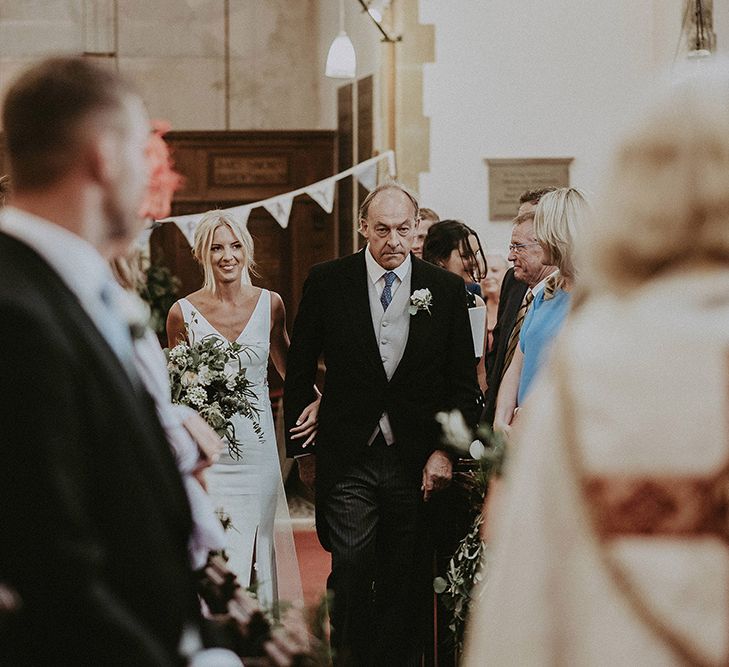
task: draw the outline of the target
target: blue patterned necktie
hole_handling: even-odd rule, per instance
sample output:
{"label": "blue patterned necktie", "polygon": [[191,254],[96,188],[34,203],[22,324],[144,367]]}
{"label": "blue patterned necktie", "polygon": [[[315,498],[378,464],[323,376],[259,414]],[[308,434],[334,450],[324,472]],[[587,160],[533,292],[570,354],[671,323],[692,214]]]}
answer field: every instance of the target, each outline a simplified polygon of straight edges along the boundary
{"label": "blue patterned necktie", "polygon": [[391,288],[396,278],[396,274],[391,271],[384,273],[385,285],[382,292],[380,299],[384,309],[386,311],[392,300],[392,295]]}

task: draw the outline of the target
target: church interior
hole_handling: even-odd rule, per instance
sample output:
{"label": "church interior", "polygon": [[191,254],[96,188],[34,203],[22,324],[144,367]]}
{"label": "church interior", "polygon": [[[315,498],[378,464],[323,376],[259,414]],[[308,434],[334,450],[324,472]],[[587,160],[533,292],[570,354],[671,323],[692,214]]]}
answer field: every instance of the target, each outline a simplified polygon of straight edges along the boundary
{"label": "church interior", "polygon": [[[279,293],[286,308],[289,330],[296,315],[306,278],[313,265],[353,253],[365,245],[358,231],[357,209],[376,184],[393,177],[417,195],[420,205],[436,211],[440,218],[463,221],[476,232],[485,256],[509,256],[513,221],[522,191],[550,186],[572,186],[599,196],[616,145],[654,89],[679,66],[701,67],[702,59],[729,55],[729,3],[691,0],[553,0],[448,0],[0,0],[0,98],[18,73],[41,58],[52,55],[79,55],[120,72],[138,88],[152,120],[161,123],[179,181],[167,217],[150,222],[141,243],[148,280],[155,282],[156,331],[165,346],[164,317],[174,300],[201,287],[203,275],[191,252],[192,235],[202,213],[220,208],[240,217],[254,239],[256,267],[253,284]],[[331,562],[316,540],[311,493],[298,481],[295,466],[278,443],[307,604],[315,609],[324,592]],[[272,368],[268,375],[274,413],[278,412],[284,384]],[[8,171],[0,127],[0,177]],[[276,413],[278,437],[283,440],[283,416]],[[431,664],[456,664],[436,656]]]}

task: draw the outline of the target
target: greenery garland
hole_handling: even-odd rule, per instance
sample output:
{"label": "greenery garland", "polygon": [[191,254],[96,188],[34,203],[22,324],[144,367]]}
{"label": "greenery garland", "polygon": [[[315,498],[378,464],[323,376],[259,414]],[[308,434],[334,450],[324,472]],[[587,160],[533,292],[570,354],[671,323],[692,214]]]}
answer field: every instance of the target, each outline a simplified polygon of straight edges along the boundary
{"label": "greenery garland", "polygon": [[451,619],[448,626],[458,651],[462,649],[467,616],[472,602],[477,592],[476,586],[483,579],[486,568],[487,547],[481,538],[481,528],[483,521],[482,509],[491,478],[501,475],[506,453],[506,441],[501,433],[495,433],[485,424],[478,426],[474,441],[460,415],[451,414],[438,418],[443,427],[445,445],[468,451],[473,460],[472,469],[463,475],[462,483],[471,491],[471,507],[474,517],[471,529],[459,544],[449,563],[445,577],[436,577],[433,582],[434,591],[441,596],[443,604],[451,612]]}

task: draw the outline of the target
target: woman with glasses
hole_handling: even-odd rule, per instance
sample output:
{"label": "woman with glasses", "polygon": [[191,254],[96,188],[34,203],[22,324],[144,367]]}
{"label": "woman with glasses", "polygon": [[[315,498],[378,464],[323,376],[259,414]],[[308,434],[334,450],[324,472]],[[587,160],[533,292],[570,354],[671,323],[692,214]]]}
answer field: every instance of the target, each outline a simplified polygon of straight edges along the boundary
{"label": "woman with glasses", "polygon": [[534,236],[543,253],[542,264],[557,267],[558,271],[547,279],[544,289],[539,291],[527,313],[519,334],[519,343],[499,389],[493,429],[509,432],[516,412],[526,397],[537,373],[543,364],[550,344],[559,332],[569,310],[576,274],[573,259],[575,240],[589,213],[589,207],[585,195],[575,188],[561,188],[543,195],[534,213]]}
{"label": "woman with glasses", "polygon": [[[487,272],[486,260],[476,232],[460,221],[446,220],[435,223],[430,228],[423,247],[423,259],[463,278],[465,285],[477,285]],[[481,297],[467,289],[468,295],[468,305],[470,309],[483,308],[483,340],[478,343],[479,352],[476,356],[478,381],[482,392],[486,389],[485,355],[486,333],[485,315],[486,315],[485,303]]]}

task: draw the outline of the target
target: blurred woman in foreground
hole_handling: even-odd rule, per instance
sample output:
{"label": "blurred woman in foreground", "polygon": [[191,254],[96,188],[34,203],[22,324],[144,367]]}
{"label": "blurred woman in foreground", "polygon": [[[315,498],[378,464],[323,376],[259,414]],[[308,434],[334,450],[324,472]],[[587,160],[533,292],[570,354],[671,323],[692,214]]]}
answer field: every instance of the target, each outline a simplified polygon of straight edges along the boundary
{"label": "blurred woman in foreground", "polygon": [[710,72],[674,84],[668,93],[653,97],[650,110],[619,147],[613,176],[596,221],[587,232],[582,264],[591,270],[582,283],[586,291],[559,338],[548,367],[537,380],[516,436],[501,504],[496,507],[493,547],[485,573],[485,594],[473,609],[464,665],[576,665],[725,665],[729,648],[729,525],[727,521],[729,365],[729,77]]}

